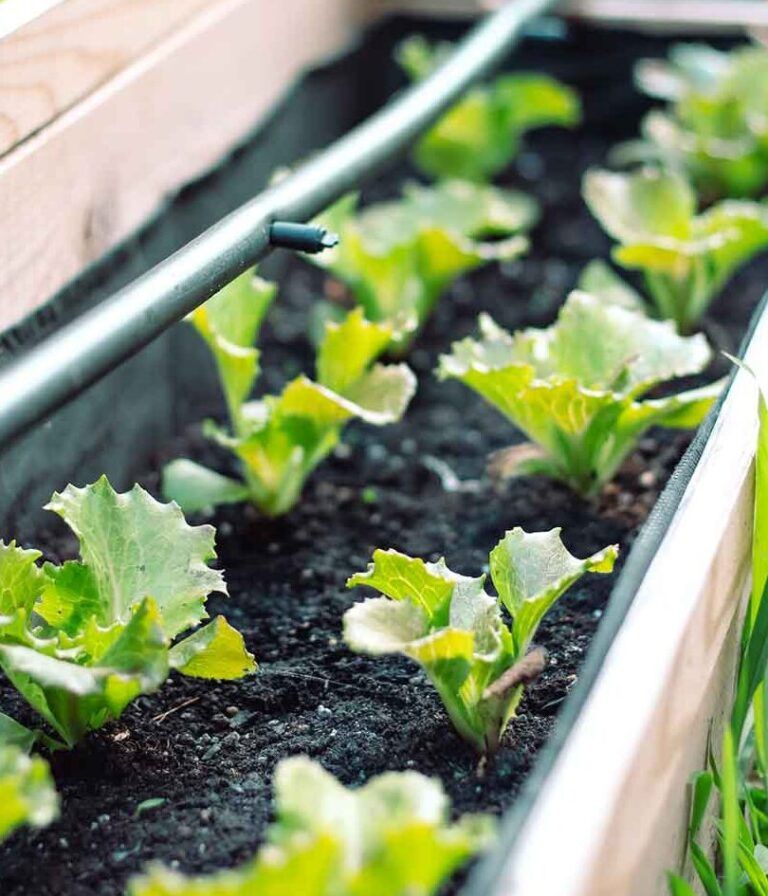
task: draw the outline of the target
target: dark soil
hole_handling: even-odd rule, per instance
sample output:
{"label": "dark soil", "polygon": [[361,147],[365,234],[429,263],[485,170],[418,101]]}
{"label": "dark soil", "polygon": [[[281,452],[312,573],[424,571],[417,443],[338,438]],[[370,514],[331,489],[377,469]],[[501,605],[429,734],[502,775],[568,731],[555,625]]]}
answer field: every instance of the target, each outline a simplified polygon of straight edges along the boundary
{"label": "dark soil", "polygon": [[[587,166],[601,163],[620,130],[628,137],[635,125],[637,101],[630,89],[631,47],[622,47],[620,78],[614,61],[600,73],[593,43],[575,41],[562,47],[561,59],[584,76],[573,80],[584,91],[587,125],[574,133],[544,132],[535,135],[507,180],[537,195],[544,211],[529,257],[508,266],[484,270],[457,283],[444,298],[409,359],[419,378],[419,391],[402,423],[381,429],[351,426],[341,449],[312,477],[300,506],[283,520],[267,521],[250,508],[231,508],[216,514],[219,556],[232,597],[210,602],[239,628],[262,665],[259,674],[239,683],[209,684],[173,677],[157,695],[136,700],[120,721],[94,734],[72,752],[54,755],[51,762],[63,803],[62,819],[43,832],[19,831],[0,851],[2,896],[108,896],[122,892],[127,877],[155,858],[191,871],[208,871],[245,860],[258,846],[270,814],[270,780],[276,761],[299,752],[309,754],[349,785],[386,770],[411,768],[442,779],[458,811],[503,812],[513,801],[572,686],[611,591],[613,576],[591,576],[575,586],[542,626],[538,640],[550,652],[549,668],[529,690],[496,760],[481,779],[476,773],[476,757],[455,735],[434,692],[415,665],[401,658],[370,659],[349,653],[339,636],[342,612],[362,595],[345,590],[346,576],[365,567],[375,547],[393,547],[433,561],[443,554],[455,571],[477,574],[504,530],[518,524],[533,531],[562,525],[568,548],[581,556],[617,541],[624,557],[691,436],[657,432],[642,443],[597,505],[587,504],[556,483],[529,477],[495,490],[485,475],[486,454],[518,438],[498,414],[457,383],[438,383],[432,374],[438,354],[474,328],[478,311],[488,311],[506,328],[549,323],[585,261],[607,254],[608,244],[580,201],[580,176]],[[264,387],[273,391],[311,361],[306,335],[309,308],[326,285],[320,273],[299,261],[291,264],[263,335]],[[713,318],[730,349],[737,343],[765,286],[768,264],[765,259],[741,273],[715,307]],[[226,460],[211,453],[195,428],[158,452],[157,464],[183,453],[226,467]],[[73,555],[76,544],[53,528],[38,543],[52,559]],[[13,692],[0,690],[4,710],[29,719]],[[163,806],[140,812],[138,806],[148,798],[163,798]],[[143,483],[157,492],[157,471],[147,473]],[[380,193],[392,192],[392,177],[375,188]]]}

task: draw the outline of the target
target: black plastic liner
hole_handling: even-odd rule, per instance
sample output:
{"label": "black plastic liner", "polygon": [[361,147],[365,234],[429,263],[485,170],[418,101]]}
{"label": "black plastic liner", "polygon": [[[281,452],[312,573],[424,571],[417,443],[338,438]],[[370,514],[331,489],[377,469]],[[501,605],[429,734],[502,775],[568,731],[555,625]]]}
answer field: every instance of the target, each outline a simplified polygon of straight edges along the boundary
{"label": "black plastic liner", "polygon": [[[290,91],[276,112],[214,170],[170,199],[140,233],[96,264],[33,315],[0,336],[0,365],[153,266],[263,188],[274,169],[297,161],[340,136],[384,103],[404,82],[390,60],[395,42],[413,31],[426,31],[438,37],[456,38],[464,31],[464,25],[396,18],[369,30],[361,44],[342,57],[312,72]],[[3,536],[30,542],[43,516],[40,509],[53,491],[72,479],[90,482],[105,471],[117,487],[129,487],[158,444],[200,416],[199,412],[217,393],[217,383],[199,377],[205,350],[185,327],[176,327],[0,456],[0,520]],[[579,713],[696,468],[724,397],[703,425],[670,480],[630,553],[577,682],[560,712],[556,733],[542,752],[518,799],[504,817],[499,846],[476,866],[462,892],[470,896],[492,894],[516,836]],[[603,92],[601,129],[610,132],[615,115],[609,73],[627,62],[620,33],[597,31],[580,33],[579,40],[594,43],[593,69],[577,73],[580,84]],[[574,80],[559,46],[565,36],[527,38],[512,57],[511,68],[544,68],[565,80]],[[654,56],[663,53],[667,43],[660,38],[632,36],[633,45]],[[282,261],[279,252],[261,267],[267,276],[278,276]],[[635,123],[647,108],[647,101],[638,94]],[[765,300],[756,311],[745,346],[766,305]],[[617,138],[625,135],[626,123],[615,122]]]}

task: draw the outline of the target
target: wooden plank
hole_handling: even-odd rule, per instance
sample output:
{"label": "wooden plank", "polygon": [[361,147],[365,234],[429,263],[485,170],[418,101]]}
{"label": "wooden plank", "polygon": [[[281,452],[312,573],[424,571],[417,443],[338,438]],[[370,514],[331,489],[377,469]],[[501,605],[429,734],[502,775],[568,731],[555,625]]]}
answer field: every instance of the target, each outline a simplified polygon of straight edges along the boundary
{"label": "wooden plank", "polygon": [[[518,839],[496,896],[617,896],[665,895],[664,870],[677,866],[682,855],[687,815],[686,784],[691,772],[704,766],[706,742],[712,724],[716,730],[729,706],[743,605],[749,588],[754,451],[757,426],[755,385],[747,374],[740,371],[725,402],[691,482],[604,663],[594,687]],[[764,315],[752,340],[747,358],[764,382],[768,376],[768,315]]]}
{"label": "wooden plank", "polygon": [[[159,40],[209,4],[209,0],[62,0],[0,37],[0,156],[121,70]],[[14,9],[26,16],[28,11],[7,0],[8,8],[0,7],[0,15],[5,13],[7,30],[14,24]],[[0,20],[0,36],[4,29]]]}
{"label": "wooden plank", "polygon": [[560,8],[562,14],[613,27],[628,27],[639,26],[645,29],[656,31],[666,30],[711,33],[720,31],[741,33],[750,28],[765,27],[768,23],[768,5],[762,0],[731,0],[727,3],[722,3],[718,0],[644,0],[640,5],[634,0],[567,0]]}
{"label": "wooden plank", "polygon": [[0,0],[0,40],[26,25],[36,18],[43,15],[56,5],[66,2],[68,0]]}
{"label": "wooden plank", "polygon": [[[302,70],[343,47],[355,32],[355,0],[281,0],[207,0],[206,7],[181,29],[0,160],[0,330],[11,325],[42,304],[87,265],[136,229],[172,190],[209,168],[263,117]],[[295,40],[298,34],[311,35],[311,40]]]}
{"label": "wooden plank", "polygon": [[[640,3],[635,0],[566,0],[555,9],[558,14],[613,26],[656,30],[715,32],[719,31],[742,32],[747,29],[765,27],[768,23],[768,5],[762,0],[729,0],[728,4],[715,0],[644,0]],[[505,0],[374,0],[378,12],[394,12],[441,17],[465,17],[486,14],[499,8]]]}

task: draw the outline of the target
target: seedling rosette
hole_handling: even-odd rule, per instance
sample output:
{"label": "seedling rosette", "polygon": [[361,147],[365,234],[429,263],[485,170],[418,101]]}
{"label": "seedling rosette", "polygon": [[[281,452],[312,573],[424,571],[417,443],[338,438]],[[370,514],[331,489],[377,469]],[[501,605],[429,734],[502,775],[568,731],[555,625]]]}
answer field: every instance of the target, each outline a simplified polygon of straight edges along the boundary
{"label": "seedling rosette", "polygon": [[215,530],[209,526],[189,527],[178,507],[159,503],[138,486],[121,495],[104,478],[82,489],[70,486],[53,497],[47,508],[58,514],[79,538],[81,560],[39,565],[40,552],[0,542],[0,670],[56,734],[62,745],[72,746],[87,733],[120,716],[131,700],[160,688],[172,669],[195,678],[236,679],[256,669],[253,657],[247,652],[241,635],[220,616],[177,641],[208,617],[204,603],[211,592],[227,593],[223,575],[207,565],[214,556]]}
{"label": "seedling rosette", "polygon": [[375,204],[357,211],[357,197],[348,194],[317,219],[319,224],[341,235],[338,246],[311,259],[347,284],[368,320],[388,324],[392,329],[390,351],[403,353],[430,315],[439,297],[456,277],[488,263],[516,258],[528,249],[528,239],[520,234],[534,224],[538,213],[534,202],[521,193],[453,180],[431,187],[406,185],[401,199]]}
{"label": "seedling rosette", "polygon": [[[417,142],[413,155],[416,165],[427,175],[437,178],[457,178],[486,183],[511,163],[519,151],[522,138],[527,131],[544,126],[575,127],[581,120],[580,100],[571,89],[551,77],[533,73],[504,74],[488,84],[471,89]],[[398,61],[412,80],[420,80],[430,74],[436,66],[453,49],[449,43],[431,44],[421,36],[412,36],[400,44],[397,53]]]}
{"label": "seedling rosette", "polygon": [[699,425],[723,386],[720,382],[660,398],[643,398],[648,391],[671,379],[701,372],[712,356],[704,336],[680,337],[669,322],[652,321],[639,313],[581,292],[571,292],[555,324],[545,329],[525,329],[512,335],[497,326],[487,315],[480,316],[480,339],[468,338],[454,344],[451,353],[440,358],[439,377],[458,379],[482,396],[531,439],[531,443],[514,447],[495,458],[496,471],[507,476],[540,473],[562,481],[585,496],[596,495],[612,477],[643,434],[651,427],[690,428]]}
{"label": "seedling rosette", "polygon": [[[350,649],[373,656],[400,652],[419,663],[435,687],[457,732],[480,753],[496,753],[502,736],[522,697],[524,685],[533,680],[543,668],[545,658],[540,650],[528,653],[542,619],[557,601],[585,572],[610,573],[619,549],[612,545],[581,561],[569,553],[561,541],[559,529],[529,534],[517,527],[507,533],[490,554],[490,576],[499,597],[490,596],[485,589],[486,576],[468,577],[451,572],[442,559],[434,564],[393,551],[377,550],[367,571],[350,577],[347,587],[368,586],[380,592],[381,597],[370,598],[352,607],[344,614],[344,638]],[[509,626],[502,617],[503,606],[513,620]]]}
{"label": "seedling rosette", "polygon": [[613,259],[624,268],[643,272],[646,287],[659,317],[673,320],[681,333],[689,332],[706,312],[711,302],[738,268],[768,246],[768,208],[755,202],[730,200],[720,202],[697,215],[695,194],[685,179],[678,174],[648,168],[627,175],[595,170],[584,175],[584,196],[589,208],[609,235],[620,244],[613,251]]}
{"label": "seedling rosette", "polygon": [[144,876],[132,879],[128,896],[289,896],[431,896],[458,866],[492,842],[493,824],[488,816],[464,816],[452,824],[449,820],[450,803],[440,783],[415,772],[390,772],[377,776],[358,789],[347,789],[316,762],[302,756],[281,761],[275,772],[275,820],[267,831],[267,842],[252,860],[239,868],[193,878],[160,866],[153,867]]}
{"label": "seedling rosette", "polygon": [[243,479],[229,477],[187,459],[175,460],[163,470],[163,493],[189,513],[206,510],[221,504],[249,501],[270,517],[288,512],[299,499],[307,478],[339,442],[344,426],[355,418],[379,427],[400,419],[416,388],[415,376],[405,364],[387,365],[374,363],[392,339],[390,324],[366,322],[360,309],[350,312],[341,323],[328,323],[317,356],[315,381],[302,374],[288,383],[280,394],[247,401],[259,373],[259,352],[253,345],[264,308],[275,294],[273,285],[251,278],[249,290],[225,289],[193,314],[190,320],[205,340],[215,359],[230,418],[230,431],[208,421],[204,431],[218,445],[233,452],[239,461]]}
{"label": "seedling rosette", "polygon": [[726,53],[703,44],[678,44],[671,49],[668,60],[647,59],[637,65],[635,78],[639,88],[649,95],[669,102],[666,109],[653,109],[644,119],[642,125],[643,140],[620,148],[620,157],[659,161],[666,167],[681,171],[693,182],[700,194],[709,199],[720,197],[742,198],[758,195],[768,183],[768,52],[760,46],[741,46]]}

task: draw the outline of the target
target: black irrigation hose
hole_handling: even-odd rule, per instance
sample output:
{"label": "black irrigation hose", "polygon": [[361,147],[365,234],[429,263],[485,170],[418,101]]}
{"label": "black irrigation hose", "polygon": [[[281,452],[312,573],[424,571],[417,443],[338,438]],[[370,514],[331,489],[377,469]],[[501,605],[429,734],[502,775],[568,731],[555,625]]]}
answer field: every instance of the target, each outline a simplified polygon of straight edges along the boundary
{"label": "black irrigation hose", "polygon": [[401,96],[274,187],[257,196],[131,284],[86,313],[0,372],[0,448],[6,446],[177,322],[262,257],[271,249],[270,234],[273,222],[306,221],[381,168],[390,159],[400,153],[471,85],[503,60],[530,19],[548,10],[555,0],[512,0],[475,27],[451,56],[431,76],[404,92]]}

